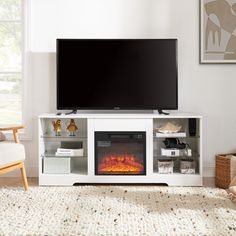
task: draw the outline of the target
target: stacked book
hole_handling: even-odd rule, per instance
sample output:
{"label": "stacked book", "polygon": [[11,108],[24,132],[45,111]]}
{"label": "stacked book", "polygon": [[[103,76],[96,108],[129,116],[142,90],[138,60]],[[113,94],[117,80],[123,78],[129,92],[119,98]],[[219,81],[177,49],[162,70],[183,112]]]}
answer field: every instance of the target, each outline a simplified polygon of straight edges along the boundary
{"label": "stacked book", "polygon": [[83,156],[83,149],[70,149],[58,148],[56,152],[56,156]]}
{"label": "stacked book", "polygon": [[67,156],[71,157],[76,156],[82,156],[84,155],[84,151],[82,147],[82,142],[72,141],[62,141],[61,143],[61,147],[59,148],[57,148],[57,150],[55,154],[57,156]]}
{"label": "stacked book", "polygon": [[158,138],[165,137],[172,137],[170,138],[179,137],[186,137],[186,132],[178,132],[174,133],[168,132],[170,133],[164,133],[156,132],[156,137],[160,137]]}

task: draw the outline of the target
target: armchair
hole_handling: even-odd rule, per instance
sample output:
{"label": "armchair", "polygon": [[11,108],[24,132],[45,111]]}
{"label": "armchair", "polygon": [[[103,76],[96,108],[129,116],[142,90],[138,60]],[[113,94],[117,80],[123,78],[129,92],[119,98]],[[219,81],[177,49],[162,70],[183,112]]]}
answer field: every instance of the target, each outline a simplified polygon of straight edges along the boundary
{"label": "armchair", "polygon": [[15,126],[17,127],[0,128],[0,131],[9,131],[9,130],[13,132],[14,142],[8,142],[6,141],[0,142],[0,174],[6,173],[12,171],[16,169],[20,169],[23,183],[25,191],[29,190],[28,189],[28,183],[24,164],[25,156],[25,151],[24,146],[20,143],[18,135],[18,130],[26,127],[22,126]]}

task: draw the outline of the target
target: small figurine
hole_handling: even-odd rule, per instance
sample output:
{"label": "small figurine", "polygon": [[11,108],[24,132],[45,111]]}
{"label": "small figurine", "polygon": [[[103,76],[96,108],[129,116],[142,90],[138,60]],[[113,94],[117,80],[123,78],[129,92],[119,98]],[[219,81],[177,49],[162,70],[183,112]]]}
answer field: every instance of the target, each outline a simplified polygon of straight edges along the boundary
{"label": "small figurine", "polygon": [[52,121],[53,129],[55,133],[55,136],[61,136],[61,130],[62,132],[61,125],[61,120],[59,119],[55,121]]}
{"label": "small figurine", "polygon": [[71,119],[69,125],[68,124],[67,129],[70,133],[70,136],[75,136],[75,132],[79,129],[78,128],[75,123],[74,119]]}

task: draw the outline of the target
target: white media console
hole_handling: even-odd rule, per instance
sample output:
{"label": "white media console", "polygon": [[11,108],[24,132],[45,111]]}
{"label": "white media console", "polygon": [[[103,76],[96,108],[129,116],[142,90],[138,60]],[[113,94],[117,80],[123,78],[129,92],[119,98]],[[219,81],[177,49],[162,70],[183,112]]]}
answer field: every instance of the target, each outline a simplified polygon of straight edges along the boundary
{"label": "white media console", "polygon": [[[86,183],[137,184],[158,184],[163,183],[172,186],[202,186],[202,116],[191,114],[177,114],[168,115],[150,114],[80,114],[66,115],[44,114],[39,116],[39,185],[72,185],[78,183]],[[107,132],[112,137],[110,133],[116,135],[113,137],[118,137],[122,138],[127,136],[136,138],[145,137],[145,148],[140,145],[136,147],[130,146],[135,150],[144,150],[145,157],[143,160],[145,169],[141,175],[137,174],[110,174],[105,175],[97,169],[95,157],[95,149],[103,149],[106,145],[109,146],[110,141],[97,141],[101,147],[97,148],[95,140],[95,134],[103,134]],[[161,152],[161,148],[165,147],[163,142],[166,138],[177,137],[180,141],[188,144],[191,149],[191,157],[185,153],[174,156],[164,156]],[[55,153],[63,141],[75,141],[82,142],[83,146],[83,154],[78,156],[57,156]],[[175,134],[172,137],[169,133],[166,136],[162,134],[156,135],[155,129],[160,127],[168,122],[171,122],[182,126],[181,135]],[[193,161],[195,173],[181,173],[181,161]],[[173,173],[168,173],[162,174],[157,164],[169,162],[174,165],[173,169]],[[70,136],[66,128],[73,118],[78,128],[74,136]],[[53,130],[52,122],[60,119],[62,131],[60,136],[56,136]],[[189,118],[195,119],[196,123],[196,132],[192,137],[189,133]],[[123,151],[122,142],[117,142],[118,152]],[[118,159],[121,163],[126,157],[129,161],[131,157],[125,156]],[[106,162],[115,157],[106,158]],[[127,151],[124,146],[124,156]],[[137,139],[136,143],[141,142]],[[134,135],[130,135],[133,131]]]}

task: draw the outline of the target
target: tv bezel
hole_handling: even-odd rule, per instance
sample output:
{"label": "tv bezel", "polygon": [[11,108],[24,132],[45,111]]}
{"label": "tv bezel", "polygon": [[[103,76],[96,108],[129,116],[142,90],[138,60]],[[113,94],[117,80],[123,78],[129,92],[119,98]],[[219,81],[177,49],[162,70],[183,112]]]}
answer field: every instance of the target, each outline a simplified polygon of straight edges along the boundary
{"label": "tv bezel", "polygon": [[[128,38],[130,39],[121,38],[105,39],[101,38],[97,39],[93,38],[87,39],[83,38],[79,39],[59,38],[57,39],[56,40],[56,89],[56,98],[57,110],[178,110],[178,40],[177,38],[159,39],[143,39],[145,38],[139,39],[134,39]],[[139,107],[125,107],[125,108],[117,106],[115,107],[85,107],[73,106],[63,107],[59,106],[59,69],[58,71],[59,65],[59,45],[60,41],[114,41],[112,40],[131,41],[157,41],[155,40],[162,41],[175,41],[176,55],[176,76],[175,80],[176,84],[176,96],[175,100],[176,102],[176,106],[174,107],[169,107],[165,106],[159,107],[161,106],[146,108],[148,107],[143,108]]]}

